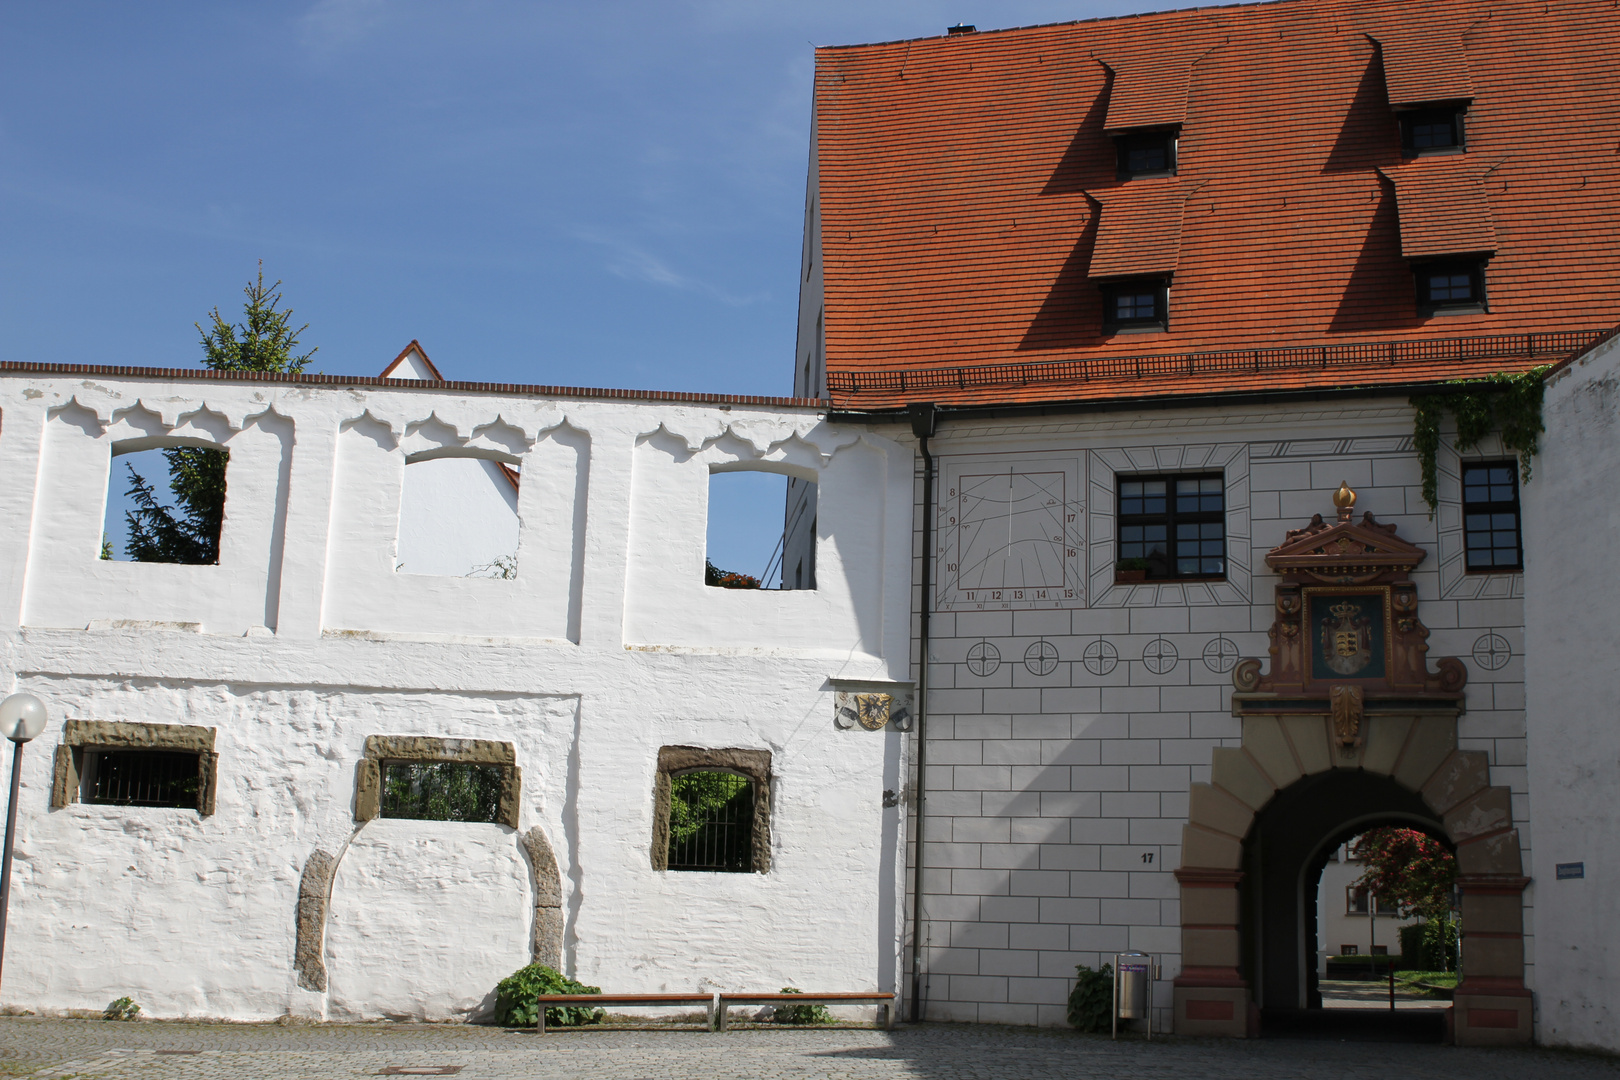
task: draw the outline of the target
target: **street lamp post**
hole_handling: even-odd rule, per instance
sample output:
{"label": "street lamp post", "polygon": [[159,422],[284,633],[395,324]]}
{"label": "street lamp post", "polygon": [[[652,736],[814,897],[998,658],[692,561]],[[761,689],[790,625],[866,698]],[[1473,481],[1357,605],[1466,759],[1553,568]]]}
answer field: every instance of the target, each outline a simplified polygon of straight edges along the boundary
{"label": "street lamp post", "polygon": [[14,748],[4,844],[3,862],[0,866],[0,971],[3,971],[5,933],[7,924],[17,807],[20,784],[20,771],[24,744],[40,734],[46,723],[46,708],[38,698],[26,693],[15,693],[0,701],[0,733],[13,742]]}

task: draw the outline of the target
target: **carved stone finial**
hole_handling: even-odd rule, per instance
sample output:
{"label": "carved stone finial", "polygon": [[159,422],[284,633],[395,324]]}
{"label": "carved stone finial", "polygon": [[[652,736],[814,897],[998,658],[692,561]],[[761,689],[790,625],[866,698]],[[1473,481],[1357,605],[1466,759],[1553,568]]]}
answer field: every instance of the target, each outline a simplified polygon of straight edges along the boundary
{"label": "carved stone finial", "polygon": [[1342,522],[1350,521],[1357,498],[1356,493],[1349,488],[1347,481],[1342,481],[1340,486],[1333,496],[1333,502],[1338,511],[1338,520]]}

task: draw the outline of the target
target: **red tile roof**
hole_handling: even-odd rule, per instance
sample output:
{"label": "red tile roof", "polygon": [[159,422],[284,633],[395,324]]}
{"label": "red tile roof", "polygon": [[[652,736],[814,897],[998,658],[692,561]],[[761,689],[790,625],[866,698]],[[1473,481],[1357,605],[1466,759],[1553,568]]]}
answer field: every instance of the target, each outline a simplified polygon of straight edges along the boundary
{"label": "red tile roof", "polygon": [[1430,18],[1426,25],[1408,26],[1373,37],[1380,46],[1389,100],[1393,106],[1410,106],[1434,102],[1468,100],[1474,96],[1464,44],[1458,26]]}
{"label": "red tile roof", "polygon": [[1096,193],[1094,197],[1101,205],[1095,241],[1087,269],[1088,278],[1099,279],[1135,275],[1169,274],[1174,272],[1179,257],[1185,192],[1182,183],[1174,178],[1141,180],[1116,190]]}
{"label": "red tile roof", "polygon": [[1498,248],[1485,182],[1486,169],[1445,157],[1419,159],[1402,167],[1379,169],[1394,184],[1402,257],[1414,259],[1469,253],[1490,253]]}
{"label": "red tile roof", "polygon": [[1134,57],[1111,63],[1103,61],[1112,74],[1104,130],[1111,132],[1133,128],[1181,124],[1185,121],[1192,57],[1169,55],[1165,56]]}
{"label": "red tile roof", "polygon": [[[1185,357],[1303,347],[1337,355],[1435,339],[1529,340],[1522,335],[1603,329],[1620,320],[1620,81],[1594,76],[1620,61],[1620,11],[1607,0],[1318,0],[1281,1],[817,51],[816,91],[829,388],[840,406],[881,407],[915,399],[1041,401],[1317,386],[1398,384],[1520,368],[1556,356],[1511,345],[1500,355],[1442,348],[1419,363],[1266,367],[1186,364]],[[1495,253],[1486,269],[1490,312],[1428,318],[1419,316],[1408,253],[1487,237]],[[1115,178],[1113,92],[1131,98],[1131,123],[1170,115],[1153,110],[1179,99],[1173,78],[1132,74],[1170,71],[1188,70],[1176,181]],[[1104,336],[1097,268],[1166,260],[1176,231],[1168,334]],[[1468,80],[1467,153],[1402,163],[1388,68],[1396,95],[1453,93]],[[1155,240],[1114,231],[1109,212],[1131,217],[1153,184],[1185,193],[1178,231],[1165,219]],[[1121,376],[1147,353],[1157,375]]]}

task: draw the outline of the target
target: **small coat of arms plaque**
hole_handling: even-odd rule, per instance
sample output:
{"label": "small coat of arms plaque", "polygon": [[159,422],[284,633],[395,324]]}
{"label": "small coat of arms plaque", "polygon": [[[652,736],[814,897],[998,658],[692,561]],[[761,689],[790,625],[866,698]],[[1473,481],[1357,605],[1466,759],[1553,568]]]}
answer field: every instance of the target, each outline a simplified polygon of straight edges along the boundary
{"label": "small coat of arms plaque", "polygon": [[911,729],[913,717],[911,704],[912,683],[861,683],[839,679],[833,681],[835,691],[834,716],[835,726],[845,730],[857,727],[870,731],[878,731],[891,726],[896,730],[907,731]]}

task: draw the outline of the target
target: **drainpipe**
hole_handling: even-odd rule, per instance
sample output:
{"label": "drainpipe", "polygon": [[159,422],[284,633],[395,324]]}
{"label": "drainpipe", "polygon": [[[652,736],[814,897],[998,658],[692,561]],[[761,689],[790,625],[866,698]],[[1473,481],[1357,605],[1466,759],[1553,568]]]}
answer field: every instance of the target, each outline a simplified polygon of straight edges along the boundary
{"label": "drainpipe", "polygon": [[910,1019],[914,1024],[922,1019],[920,954],[921,948],[923,870],[926,773],[926,729],[933,554],[934,480],[934,459],[929,448],[929,438],[934,432],[936,417],[935,404],[926,402],[909,404],[908,413],[924,464],[921,587],[919,615],[920,651],[916,699],[917,773],[915,792],[916,820],[912,908],[913,918],[913,939],[911,945],[911,968]]}

